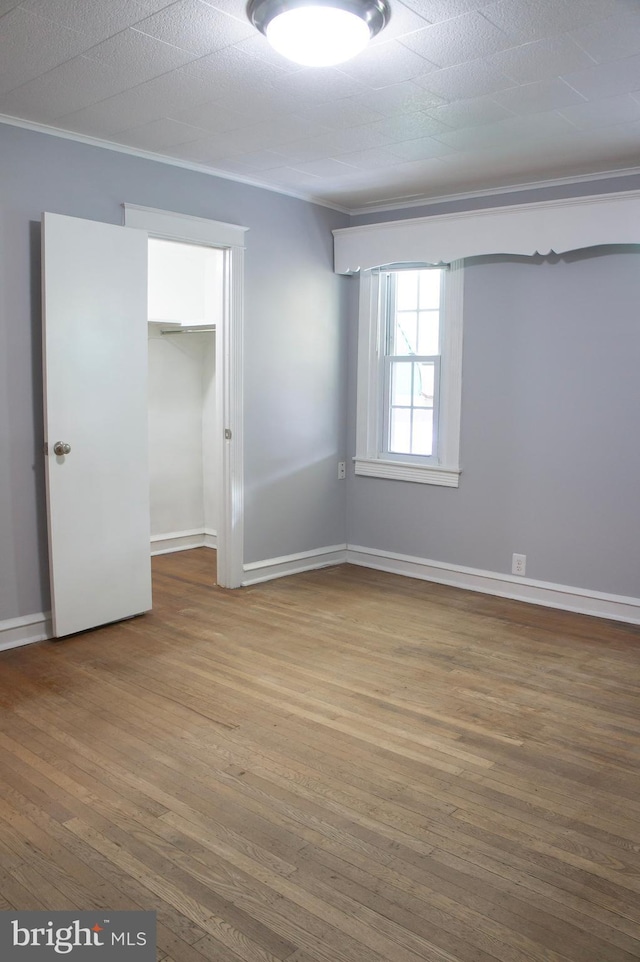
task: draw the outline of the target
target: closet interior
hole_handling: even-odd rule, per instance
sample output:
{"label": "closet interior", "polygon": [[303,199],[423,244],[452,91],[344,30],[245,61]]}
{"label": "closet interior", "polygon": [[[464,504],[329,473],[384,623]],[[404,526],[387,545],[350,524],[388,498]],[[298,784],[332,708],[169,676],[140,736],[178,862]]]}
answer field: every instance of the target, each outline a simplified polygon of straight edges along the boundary
{"label": "closet interior", "polygon": [[149,334],[149,453],[150,475],[151,554],[156,554],[204,546],[216,548],[218,500],[218,468],[215,458],[216,390],[215,373],[216,329],[222,317],[224,253],[220,249],[149,238],[148,304]]}

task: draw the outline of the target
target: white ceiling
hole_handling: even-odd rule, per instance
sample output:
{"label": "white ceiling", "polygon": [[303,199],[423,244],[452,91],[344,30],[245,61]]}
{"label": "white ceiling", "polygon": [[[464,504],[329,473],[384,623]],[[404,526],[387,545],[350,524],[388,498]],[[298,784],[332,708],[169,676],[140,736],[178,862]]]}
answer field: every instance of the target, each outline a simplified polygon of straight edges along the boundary
{"label": "white ceiling", "polygon": [[276,54],[246,19],[244,0],[0,0],[0,114],[165,156],[351,210],[640,167],[640,0],[391,0],[392,16],[388,26],[357,59],[335,68],[299,68]]}

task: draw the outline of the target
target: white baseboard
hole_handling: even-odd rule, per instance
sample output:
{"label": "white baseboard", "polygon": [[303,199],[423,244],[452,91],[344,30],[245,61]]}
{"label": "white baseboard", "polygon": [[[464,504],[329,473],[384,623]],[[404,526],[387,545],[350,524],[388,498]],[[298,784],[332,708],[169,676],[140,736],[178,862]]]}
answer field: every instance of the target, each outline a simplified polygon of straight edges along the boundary
{"label": "white baseboard", "polygon": [[[333,565],[348,563],[506,598],[633,624],[640,624],[640,599],[528,579],[358,546],[336,545],[244,565],[243,587],[292,574]],[[50,639],[53,635],[49,612],[36,614],[0,621],[0,651]],[[154,554],[183,550],[190,547],[215,546],[215,531],[181,532],[151,540],[159,549]],[[176,545],[182,539],[192,539],[198,543]],[[214,542],[207,545],[208,538]]]}
{"label": "white baseboard", "polygon": [[346,561],[353,564],[511,599],[634,624],[640,624],[640,599],[528,579],[510,575],[455,565],[358,546],[348,545]]}
{"label": "white baseboard", "polygon": [[52,629],[50,613],[37,613],[29,616],[0,621],[0,651],[22,646],[52,638]]}
{"label": "white baseboard", "polygon": [[289,575],[328,566],[340,564],[346,561],[347,548],[346,544],[323,547],[318,549],[247,564],[243,566],[244,576],[241,586],[246,586]]}
{"label": "white baseboard", "polygon": [[204,546],[209,548],[216,549],[217,547],[217,533],[214,529],[205,528],[204,533]]}
{"label": "white baseboard", "polygon": [[153,556],[201,547],[216,548],[217,542],[216,530],[206,528],[187,531],[171,532],[164,534],[151,536],[151,555]]}

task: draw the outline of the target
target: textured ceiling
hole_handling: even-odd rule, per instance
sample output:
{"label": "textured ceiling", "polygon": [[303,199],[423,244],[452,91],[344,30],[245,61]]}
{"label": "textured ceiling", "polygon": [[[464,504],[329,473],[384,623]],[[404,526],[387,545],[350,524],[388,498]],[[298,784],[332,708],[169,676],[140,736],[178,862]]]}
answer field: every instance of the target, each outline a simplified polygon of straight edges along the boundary
{"label": "textured ceiling", "polygon": [[357,59],[335,68],[300,68],[275,54],[247,20],[242,0],[23,0],[0,0],[0,114],[151,152],[352,210],[462,193],[640,167],[640,1],[631,0],[391,0],[391,23]]}

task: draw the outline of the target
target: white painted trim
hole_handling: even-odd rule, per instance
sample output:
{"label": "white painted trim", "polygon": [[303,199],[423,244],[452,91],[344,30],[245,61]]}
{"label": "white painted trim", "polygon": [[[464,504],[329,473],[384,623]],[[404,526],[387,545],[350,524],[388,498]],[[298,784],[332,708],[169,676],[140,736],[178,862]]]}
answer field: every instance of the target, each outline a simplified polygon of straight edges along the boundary
{"label": "white painted trim", "polygon": [[450,263],[473,256],[495,254],[516,254],[528,256],[538,253],[561,252],[609,244],[640,244],[640,189],[623,193],[605,194],[437,215],[334,230],[335,272],[345,274],[396,263]]}
{"label": "white painted trim", "polygon": [[412,195],[408,197],[401,197],[366,207],[351,207],[311,194],[273,185],[259,179],[168,156],[35,122],[0,114],[0,123],[143,159],[260,189],[299,200],[352,216],[367,215],[470,200],[532,190],[543,190],[549,188],[587,184],[610,179],[636,176],[640,174],[640,167],[623,168],[576,176],[570,176],[441,195]]}
{"label": "white painted trim", "polygon": [[124,202],[124,226],[145,230],[155,237],[179,240],[220,248],[236,246],[244,246],[244,236],[249,228],[176,212],[146,207]]}
{"label": "white painted trim", "polygon": [[346,561],[347,549],[346,543],[326,547],[251,563],[244,565],[243,587],[266,581],[324,567],[342,564]]}
{"label": "white painted trim", "polygon": [[571,187],[575,185],[595,183],[601,181],[640,175],[640,167],[631,167],[576,176],[569,176],[530,182],[526,182],[441,195],[412,195],[404,199],[398,198],[393,201],[385,201],[366,207],[353,208],[343,211],[354,216],[362,216],[422,207],[439,206],[443,204],[475,200],[479,198],[491,197],[558,187]]}
{"label": "white painted trim", "polygon": [[[464,261],[453,261],[445,277],[444,310],[442,329],[442,364],[438,429],[439,433],[438,448],[440,462],[434,469],[442,474],[459,475],[462,383],[464,296]],[[441,480],[434,483],[448,484],[457,487],[459,482],[451,476],[450,481]]]}
{"label": "white painted trim", "polygon": [[225,253],[225,305],[221,327],[222,338],[218,340],[216,351],[216,423],[220,446],[217,453],[219,502],[220,506],[218,517],[219,539],[217,582],[220,587],[237,588],[243,584],[244,510],[243,387],[244,357],[243,353],[244,305],[244,249],[233,247]]}
{"label": "white painted trim", "polygon": [[0,651],[7,650],[50,639],[53,637],[51,618],[51,613],[37,613],[32,615],[6,620],[0,622]]}
{"label": "white painted trim", "polygon": [[584,184],[617,178],[637,176],[640,172],[640,167],[624,168],[577,176],[571,176],[449,194],[402,197],[366,207],[348,207],[318,196],[277,186],[258,179],[153,152],[15,117],[0,114],[0,123],[143,159],[241,184],[296,199],[352,216],[374,214],[476,199],[518,192]]}
{"label": "white painted trim", "polygon": [[379,359],[381,351],[379,279],[370,272],[366,271],[360,274],[358,343],[356,397],[357,401],[356,414],[356,463],[370,461],[377,458],[382,417],[380,388]]}
{"label": "white painted trim", "polygon": [[409,463],[378,458],[354,458],[355,475],[438,485],[458,488],[460,472],[457,468],[448,468],[436,465],[425,466],[415,463]]}
{"label": "white painted trim", "polygon": [[35,122],[0,114],[0,123],[99,148],[116,152],[135,157],[245,185],[296,199],[347,214],[352,213],[349,209],[332,202],[304,193],[269,184],[257,179],[192,162],[97,138]]}
{"label": "white painted trim", "polygon": [[217,550],[217,532],[214,530],[205,528],[204,537],[204,547],[205,547]]}
{"label": "white painted trim", "polygon": [[319,549],[261,561],[244,565],[243,585],[247,586],[323,567],[347,563],[496,596],[566,611],[634,624],[640,624],[640,598],[627,597],[598,591],[522,578],[512,575],[467,567],[355,545],[335,545]]}
{"label": "white painted trim", "polygon": [[236,588],[242,585],[244,487],[243,483],[243,339],[244,317],[244,246],[235,241],[244,241],[245,228],[169,211],[124,204],[124,221],[126,227],[135,222],[136,229],[144,229],[154,236],[159,228],[162,237],[209,245],[224,250],[224,301],[222,323],[217,325],[216,369],[216,463],[218,467],[217,486],[220,496],[217,581],[220,587]]}
{"label": "white painted trim", "polygon": [[[423,580],[533,604],[633,624],[640,624],[640,599],[534,580],[379,550],[361,546],[341,544],[252,563],[244,565],[243,587],[310,570],[347,563]],[[39,613],[0,622],[0,651],[22,646],[52,638],[50,614]]]}
{"label": "white painted trim", "polygon": [[522,578],[516,576],[471,568],[349,544],[347,551],[347,563],[497,596],[563,610],[640,625],[640,598],[636,598],[605,593],[591,590]]}
{"label": "white painted trim", "polygon": [[459,459],[462,381],[463,307],[464,268],[462,261],[455,261],[445,273],[442,327],[441,391],[438,406],[438,459],[410,461],[390,456],[382,451],[383,389],[384,374],[382,368],[384,332],[383,313],[380,304],[379,272],[363,271],[360,275],[360,289],[358,347],[355,474],[359,475],[454,487],[458,487],[460,474]]}
{"label": "white painted trim", "polygon": [[153,556],[201,547],[216,548],[216,532],[209,529],[195,529],[186,531],[174,532],[151,536],[151,555]]}
{"label": "white painted trim", "polygon": [[179,538],[198,537],[203,537],[205,529],[203,528],[198,528],[192,529],[163,533],[149,536],[152,544],[167,540]]}

